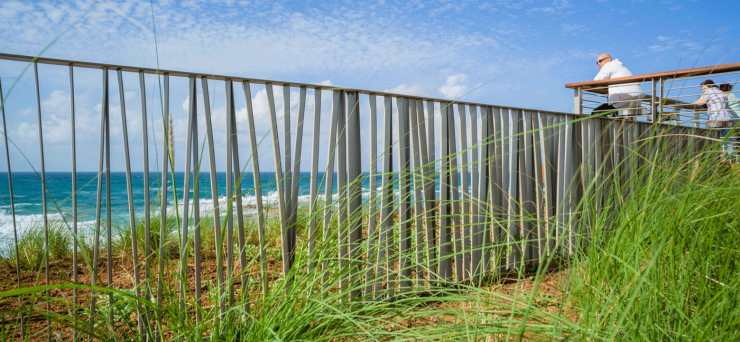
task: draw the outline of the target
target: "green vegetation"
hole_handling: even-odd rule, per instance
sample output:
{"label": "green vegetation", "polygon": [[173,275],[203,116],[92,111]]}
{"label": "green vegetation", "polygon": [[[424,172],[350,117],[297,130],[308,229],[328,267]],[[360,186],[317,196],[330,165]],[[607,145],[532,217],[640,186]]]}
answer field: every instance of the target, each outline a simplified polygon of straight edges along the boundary
{"label": "green vegetation", "polygon": [[[681,155],[667,148],[640,164],[626,160],[623,170],[631,170],[631,176],[622,178],[610,173],[609,178],[622,181],[592,187],[572,214],[574,233],[581,243],[568,257],[560,254],[568,249],[556,245],[557,254],[545,257],[540,267],[524,268],[469,284],[414,282],[405,291],[396,277],[393,297],[386,286],[376,295],[364,296],[366,268],[359,273],[349,260],[344,268],[338,254],[340,228],[334,211],[329,236],[323,236],[323,209],[317,215],[317,243],[314,256],[307,253],[309,208],[300,206],[297,222],[298,250],[292,272],[285,278],[277,267],[282,260],[280,223],[276,208],[267,208],[265,237],[269,273],[260,272],[259,236],[255,216],[245,216],[245,249],[248,265],[233,274],[221,293],[213,271],[206,270],[202,283],[202,302],[196,303],[193,283],[186,286],[185,311],[179,305],[179,245],[176,218],[167,221],[164,287],[161,298],[157,298],[157,278],[153,276],[149,289],[142,283],[140,298],[134,289],[114,290],[98,286],[97,307],[90,327],[89,293],[92,286],[64,283],[49,286],[59,291],[78,287],[82,304],[78,307],[67,297],[43,298],[44,285],[0,292],[5,303],[17,303],[17,295],[41,305],[51,301],[58,311],[48,315],[57,335],[69,340],[72,329],[63,330],[62,324],[72,327],[82,335],[89,333],[101,340],[143,340],[147,338],[137,334],[137,317],[145,316],[144,334],[153,337],[158,326],[165,340],[199,341],[206,336],[218,341],[269,340],[592,340],[597,341],[626,340],[735,340],[740,338],[740,248],[740,231],[737,171],[718,165],[714,145],[701,153]],[[25,229],[20,239],[22,268],[42,272],[43,229]],[[71,238],[66,227],[55,223],[50,230],[50,258],[69,259]],[[212,217],[202,217],[200,225],[202,254],[226,247],[226,226],[222,217],[222,241],[216,241]],[[32,338],[45,338],[47,331],[27,325],[5,324],[0,329],[0,340],[14,340],[22,329]],[[131,233],[123,223],[111,248],[117,258],[130,259]],[[152,269],[157,269],[160,217],[152,215]],[[12,322],[29,309],[1,308],[0,320]],[[143,224],[137,221],[138,249],[143,253]],[[521,285],[501,286],[501,277],[517,280]],[[219,303],[228,303],[232,287],[234,302],[221,312]],[[419,266],[412,255],[412,267],[426,270],[426,258]],[[263,277],[269,279],[269,294],[261,290]],[[239,254],[237,229],[233,229],[235,253]],[[194,243],[191,229],[189,257],[192,261]],[[546,271],[557,265],[562,270],[554,276]],[[216,260],[205,258],[202,267],[213,266]],[[33,311],[37,315],[46,315],[40,305]],[[331,273],[314,266],[326,263]],[[352,292],[360,292],[359,298],[349,299]],[[364,212],[365,219],[376,212]],[[109,295],[113,297],[111,317]],[[377,280],[371,272],[371,284]]]}
{"label": "green vegetation", "polygon": [[725,170],[711,156],[703,155],[694,160],[680,159],[672,163],[665,162],[660,168],[645,167],[629,184],[631,191],[624,199],[613,198],[612,205],[618,209],[610,213],[594,213],[597,218],[597,229],[592,229],[592,241],[569,273],[568,290],[578,314],[578,325],[588,328],[591,334],[610,340],[680,340],[693,341],[708,340],[727,341],[740,339],[740,217],[740,183],[737,172]]}
{"label": "green vegetation", "polygon": [[[8,246],[0,255],[15,267],[15,261],[17,257],[21,269],[36,270],[44,263],[45,239],[45,233],[43,225],[29,227],[29,228],[22,231],[18,237],[18,251],[19,257],[16,256],[16,251],[11,241]],[[69,258],[71,255],[73,238],[67,233],[67,229],[63,221],[49,221],[48,238],[49,244],[48,253],[50,260],[55,260]]]}

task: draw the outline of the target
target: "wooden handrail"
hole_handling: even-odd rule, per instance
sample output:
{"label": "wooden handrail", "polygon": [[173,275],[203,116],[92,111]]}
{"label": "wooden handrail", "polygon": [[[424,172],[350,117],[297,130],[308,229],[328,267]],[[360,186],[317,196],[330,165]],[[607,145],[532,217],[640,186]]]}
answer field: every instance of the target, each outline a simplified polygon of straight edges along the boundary
{"label": "wooden handrail", "polygon": [[726,64],[705,67],[655,73],[603,80],[581,82],[566,84],[564,87],[574,89],[580,87],[584,90],[593,92],[607,94],[606,86],[611,85],[648,81],[654,78],[672,79],[676,78],[716,74],[736,71],[740,71],[740,62],[736,63]]}

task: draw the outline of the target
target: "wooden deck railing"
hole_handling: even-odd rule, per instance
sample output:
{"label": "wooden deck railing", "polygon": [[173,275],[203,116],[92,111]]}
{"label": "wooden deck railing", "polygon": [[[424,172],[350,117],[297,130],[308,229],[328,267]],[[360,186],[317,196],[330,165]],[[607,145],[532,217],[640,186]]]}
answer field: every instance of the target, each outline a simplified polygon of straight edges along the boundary
{"label": "wooden deck railing", "polygon": [[716,84],[724,82],[734,85],[740,80],[740,63],[732,63],[712,66],[654,73],[611,79],[571,83],[565,85],[566,88],[574,89],[575,95],[575,113],[589,115],[593,108],[608,101],[602,96],[607,95],[609,86],[638,83],[645,91],[638,94],[629,94],[637,97],[639,105],[633,105],[620,109],[622,114],[634,117],[647,116],[654,122],[668,122],[681,125],[689,124],[698,127],[703,127],[703,123],[708,119],[706,108],[694,106],[692,101],[701,95],[701,90],[698,84],[705,79],[712,78]]}

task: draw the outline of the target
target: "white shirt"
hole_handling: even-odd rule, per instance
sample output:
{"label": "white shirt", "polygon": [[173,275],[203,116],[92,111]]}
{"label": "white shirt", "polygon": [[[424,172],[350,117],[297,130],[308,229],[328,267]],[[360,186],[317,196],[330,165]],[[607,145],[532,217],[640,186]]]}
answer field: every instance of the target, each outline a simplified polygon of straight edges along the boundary
{"label": "white shirt", "polygon": [[[608,86],[609,102],[611,103],[617,101],[632,99],[637,98],[642,92],[642,90],[638,83],[627,83],[629,84],[611,85]],[[634,75],[617,59],[611,61],[604,64],[594,79],[597,80],[611,79],[632,76]],[[613,103],[612,105],[617,108],[626,107],[629,103],[622,102],[620,103]]]}
{"label": "white shirt", "polygon": [[706,89],[701,97],[701,98],[705,100],[708,108],[709,121],[730,121],[732,118],[726,95],[715,86]]}

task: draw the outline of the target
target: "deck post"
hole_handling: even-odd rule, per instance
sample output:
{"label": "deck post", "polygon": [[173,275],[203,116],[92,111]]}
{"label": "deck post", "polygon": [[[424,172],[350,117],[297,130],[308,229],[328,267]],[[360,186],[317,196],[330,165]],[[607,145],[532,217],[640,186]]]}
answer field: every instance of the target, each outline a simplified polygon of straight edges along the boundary
{"label": "deck post", "polygon": [[660,102],[659,104],[658,119],[656,122],[661,123],[663,122],[663,118],[662,114],[664,110],[664,101],[663,97],[664,95],[663,93],[664,81],[661,77],[658,80],[658,98]]}
{"label": "deck post", "polygon": [[651,106],[652,122],[657,123],[660,117],[657,111],[656,95],[657,89],[656,90],[657,84],[657,79],[652,77],[651,82],[651,92],[652,90],[651,99]]}

